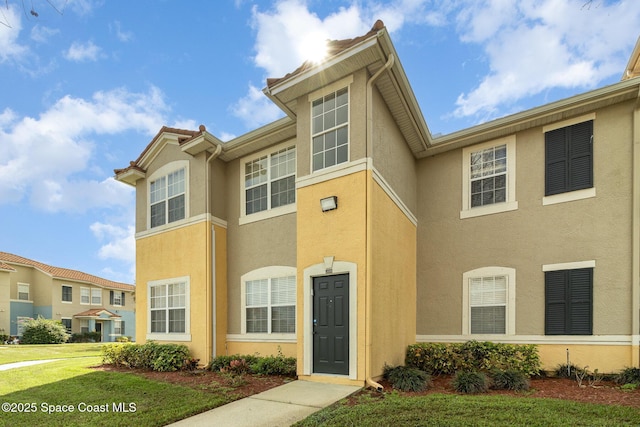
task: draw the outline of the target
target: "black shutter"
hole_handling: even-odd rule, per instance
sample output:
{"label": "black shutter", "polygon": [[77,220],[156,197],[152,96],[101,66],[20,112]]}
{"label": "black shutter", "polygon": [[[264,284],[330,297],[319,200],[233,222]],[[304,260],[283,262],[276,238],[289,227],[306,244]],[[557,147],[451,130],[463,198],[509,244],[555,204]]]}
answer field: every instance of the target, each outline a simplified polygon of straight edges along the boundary
{"label": "black shutter", "polygon": [[545,133],[545,156],[546,162],[545,185],[545,196],[561,193],[566,191],[567,185],[569,165],[567,153],[566,132],[566,128],[562,128]]}
{"label": "black shutter", "polygon": [[113,305],[114,303],[114,293],[112,289],[110,292],[110,305]]}
{"label": "black shutter", "polygon": [[568,312],[567,302],[566,271],[551,271],[545,273],[545,335],[561,335],[565,334]]}
{"label": "black shutter", "polygon": [[121,335],[125,336],[125,321],[121,321]]}
{"label": "black shutter", "polygon": [[568,286],[570,294],[570,298],[569,302],[571,315],[567,334],[578,335],[592,335],[592,297],[593,269],[589,268],[568,271]]}
{"label": "black shutter", "polygon": [[592,155],[593,121],[586,121],[588,122],[579,123],[568,128],[569,148],[569,158],[570,164],[568,190],[571,191],[593,187],[593,166]]}
{"label": "black shutter", "polygon": [[121,305],[124,306],[125,306],[125,293],[123,290],[121,300]]}

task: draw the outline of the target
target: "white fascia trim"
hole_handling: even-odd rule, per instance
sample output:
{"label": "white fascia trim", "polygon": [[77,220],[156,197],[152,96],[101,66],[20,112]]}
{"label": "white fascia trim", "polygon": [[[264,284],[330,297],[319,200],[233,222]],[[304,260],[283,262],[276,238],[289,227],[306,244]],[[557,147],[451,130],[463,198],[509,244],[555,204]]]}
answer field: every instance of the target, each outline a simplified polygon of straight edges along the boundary
{"label": "white fascia trim", "polygon": [[215,225],[219,226],[226,229],[227,227],[227,221],[218,218],[209,214],[203,214],[177,221],[134,234],[136,239],[140,239],[163,233],[163,232],[170,231],[206,221],[211,221]]}
{"label": "white fascia trim", "polygon": [[549,196],[544,196],[542,200],[543,206],[556,204],[596,197],[596,190],[595,186],[590,188],[562,193]]}
{"label": "white fascia trim", "polygon": [[554,123],[544,126],[542,130],[544,133],[558,129],[574,125],[575,124],[582,123],[591,120],[595,120],[596,116],[595,112],[591,113]]}
{"label": "white fascia trim", "polygon": [[297,343],[296,334],[292,334],[249,334],[245,335],[241,334],[227,334],[226,337],[228,342],[240,342],[263,343]]}
{"label": "white fascia trim", "polygon": [[580,336],[566,335],[568,336],[556,335],[551,336],[539,335],[519,335],[507,336],[490,334],[492,335],[416,335],[416,342],[462,343],[471,340],[497,342],[511,344],[561,345],[573,344],[574,345],[615,345],[628,346],[633,344],[635,336],[630,335],[602,335]]}
{"label": "white fascia trim", "polygon": [[284,215],[297,212],[297,203],[292,203],[292,204],[281,206],[277,208],[271,209],[266,210],[248,215],[242,216],[239,219],[239,225],[247,224]]}
{"label": "white fascia trim", "polygon": [[596,264],[596,260],[586,260],[588,261],[570,262],[566,263],[546,264],[542,265],[542,271],[545,272],[552,271],[569,270],[587,268],[595,268]]}
{"label": "white fascia trim", "polygon": [[296,179],[296,189],[302,188],[320,183],[370,169],[371,159],[369,158],[364,158],[349,162],[342,163],[333,167],[323,169],[306,176]]}
{"label": "white fascia trim", "polygon": [[22,303],[33,304],[34,301],[32,300],[25,300],[13,299],[8,300],[11,302],[17,302]]}
{"label": "white fascia trim", "polygon": [[384,178],[376,168],[372,166],[372,175],[374,179],[397,206],[405,215],[412,223],[416,227],[418,222],[417,218],[395,192]]}

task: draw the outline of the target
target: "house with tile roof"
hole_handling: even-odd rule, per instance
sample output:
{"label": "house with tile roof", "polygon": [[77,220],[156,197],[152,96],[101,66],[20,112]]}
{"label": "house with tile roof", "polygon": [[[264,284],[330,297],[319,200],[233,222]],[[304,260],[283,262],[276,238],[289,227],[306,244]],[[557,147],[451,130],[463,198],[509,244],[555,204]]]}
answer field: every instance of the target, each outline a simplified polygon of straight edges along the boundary
{"label": "house with tile roof", "polygon": [[359,38],[329,42],[329,56],[320,63],[308,62],[282,78],[267,80],[265,93],[287,116],[224,143],[201,126],[197,132],[163,127],[133,163],[114,172],[117,180],[136,187],[136,339],[185,343],[203,363],[223,354],[284,354],[297,357],[299,379],[361,385],[380,378],[384,364],[403,365],[407,345],[417,342],[463,342],[469,340],[537,344],[545,369],[567,361],[604,372],[640,365],[640,85],[636,47],[621,82],[436,138],[430,132],[385,26],[379,20],[369,32]]}
{"label": "house with tile roof", "polygon": [[0,252],[0,335],[21,336],[24,320],[40,317],[62,321],[69,333],[100,332],[102,342],[113,342],[119,337],[135,337],[135,285],[112,281],[75,270],[57,267],[5,252]]}

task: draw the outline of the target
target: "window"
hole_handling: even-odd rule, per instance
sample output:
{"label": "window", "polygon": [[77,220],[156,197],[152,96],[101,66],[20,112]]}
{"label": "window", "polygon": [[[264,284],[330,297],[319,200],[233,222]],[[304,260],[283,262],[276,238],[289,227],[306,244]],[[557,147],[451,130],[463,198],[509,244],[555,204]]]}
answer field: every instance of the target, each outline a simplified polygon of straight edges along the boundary
{"label": "window", "polygon": [[159,281],[149,282],[148,286],[149,310],[148,339],[155,339],[158,334],[167,336],[167,339],[190,340],[190,338],[185,334],[189,334],[189,281],[187,276],[182,278],[170,279]]}
{"label": "window", "polygon": [[515,308],[516,278],[515,269],[506,267],[483,267],[463,273],[463,335],[476,334],[496,334],[515,335]]}
{"label": "window", "polygon": [[312,171],[316,171],[349,161],[349,91],[346,87],[325,95],[312,101]]}
{"label": "window", "polygon": [[92,289],[91,290],[91,304],[94,305],[102,305],[102,291],[103,290],[94,288]]}
{"label": "window", "polygon": [[64,285],[62,285],[62,301],[65,302],[72,302],[72,286]]}
{"label": "window", "polygon": [[593,120],[589,120],[559,128],[545,131],[545,159],[546,164],[545,175],[545,196],[585,189],[593,187]]}
{"label": "window", "polygon": [[296,148],[291,146],[258,158],[245,163],[244,181],[245,195],[245,216],[295,203]]}
{"label": "window", "polygon": [[592,335],[593,275],[593,268],[581,268],[558,270],[547,267],[545,273],[545,335]]}
{"label": "window", "polygon": [[114,334],[117,335],[123,335],[125,334],[124,330],[125,332],[124,325],[125,327],[125,322],[121,320],[114,320]]}
{"label": "window", "polygon": [[90,289],[88,288],[80,288],[81,296],[80,304],[85,304],[87,305],[90,304]]}
{"label": "window", "polygon": [[89,332],[89,323],[88,319],[80,319],[80,329],[81,333],[85,333]]}
{"label": "window", "polygon": [[275,266],[258,269],[242,276],[242,292],[243,328],[242,333],[261,334],[295,334],[296,312],[296,269],[292,267],[279,267]]}
{"label": "window", "polygon": [[30,285],[28,284],[23,283],[19,283],[17,284],[18,288],[18,300],[22,300],[29,301],[30,299],[30,295],[29,291]]}
{"label": "window", "polygon": [[463,182],[461,218],[465,218],[508,211],[517,209],[515,186],[516,142],[515,135],[502,138],[463,149]]}
{"label": "window", "polygon": [[70,318],[63,318],[62,317],[61,322],[66,329],[67,333],[71,333],[72,329],[72,319]]}
{"label": "window", "polygon": [[17,330],[17,334],[18,336],[22,336],[24,331],[25,323],[26,322],[33,319],[29,317],[23,317],[19,316],[16,318]]}
{"label": "window", "polygon": [[185,174],[186,168],[182,168],[150,182],[149,192],[150,214],[150,227],[152,228],[183,219],[186,217],[185,202],[186,197]]}
{"label": "window", "polygon": [[125,304],[125,296],[124,292],[118,291],[112,291],[114,290],[110,291],[110,304],[116,306],[124,306]]}
{"label": "window", "polygon": [[504,334],[506,330],[506,298],[507,288],[506,284],[507,280],[507,276],[490,276],[488,277],[472,278],[469,283],[470,289],[470,304],[471,334]]}

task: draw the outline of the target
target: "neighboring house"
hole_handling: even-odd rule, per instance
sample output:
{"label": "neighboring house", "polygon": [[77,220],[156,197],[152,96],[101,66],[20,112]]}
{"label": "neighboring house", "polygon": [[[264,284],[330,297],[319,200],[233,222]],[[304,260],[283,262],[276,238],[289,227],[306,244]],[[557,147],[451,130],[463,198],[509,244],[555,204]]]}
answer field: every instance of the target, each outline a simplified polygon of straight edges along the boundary
{"label": "neighboring house", "polygon": [[101,332],[103,342],[111,342],[122,336],[135,337],[135,286],[123,283],[115,282],[74,270],[56,267],[5,252],[0,252],[0,334],[21,337],[24,320],[40,317],[62,321],[69,333]]}
{"label": "neighboring house", "polygon": [[407,345],[417,342],[460,342],[471,340],[537,344],[545,369],[567,361],[609,373],[626,366],[639,366],[640,308],[640,83],[637,47],[623,82],[436,138],[429,131],[385,26],[379,21],[368,34],[355,39],[330,42],[330,57],[320,64],[307,63],[281,79],[268,79],[264,93],[288,115],[284,118],[224,143],[201,127],[197,132],[163,127],[133,163],[114,172],[118,180],[136,187],[136,226],[137,340],[186,343],[203,364],[220,354],[283,354],[297,356],[300,379],[357,384],[380,377],[384,364],[403,364]]}

